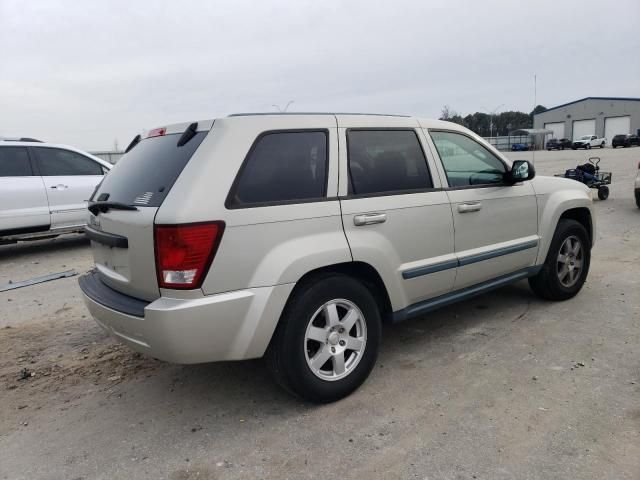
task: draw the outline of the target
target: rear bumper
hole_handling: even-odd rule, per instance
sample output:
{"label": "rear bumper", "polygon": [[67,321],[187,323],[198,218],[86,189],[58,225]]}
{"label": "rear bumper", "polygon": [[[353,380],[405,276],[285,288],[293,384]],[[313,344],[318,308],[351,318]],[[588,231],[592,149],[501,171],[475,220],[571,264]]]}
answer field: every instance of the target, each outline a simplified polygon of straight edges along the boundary
{"label": "rear bumper", "polygon": [[240,360],[260,357],[264,354],[294,284],[255,288],[187,299],[162,297],[144,306],[141,317],[117,305],[113,298],[121,295],[120,304],[126,304],[132,298],[105,287],[109,290],[87,288],[87,277],[95,274],[89,273],[79,280],[86,306],[98,324],[105,330],[133,349],[165,361],[184,364],[199,363],[228,360]]}

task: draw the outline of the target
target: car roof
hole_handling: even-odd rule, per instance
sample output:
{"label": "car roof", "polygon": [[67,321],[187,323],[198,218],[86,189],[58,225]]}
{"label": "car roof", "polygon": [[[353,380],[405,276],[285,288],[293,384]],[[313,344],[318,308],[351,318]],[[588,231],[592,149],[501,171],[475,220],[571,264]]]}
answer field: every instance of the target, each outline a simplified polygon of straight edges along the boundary
{"label": "car roof", "polygon": [[88,157],[106,167],[110,169],[114,166],[111,163],[89,153],[69,145],[48,143],[35,140],[31,140],[27,141],[23,140],[18,140],[0,139],[0,148],[5,147],[13,147],[17,146],[30,147],[55,148],[72,151],[82,155]]}

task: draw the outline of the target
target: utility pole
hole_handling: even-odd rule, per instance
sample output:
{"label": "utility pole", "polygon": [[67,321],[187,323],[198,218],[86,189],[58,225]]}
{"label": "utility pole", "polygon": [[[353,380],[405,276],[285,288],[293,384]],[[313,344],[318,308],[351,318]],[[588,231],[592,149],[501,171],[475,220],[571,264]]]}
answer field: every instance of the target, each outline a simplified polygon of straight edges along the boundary
{"label": "utility pole", "polygon": [[491,111],[490,111],[485,107],[481,107],[483,111],[484,111],[489,114],[490,118],[490,137],[492,137],[493,125],[493,119],[495,115],[500,108],[504,107],[505,104],[501,104],[495,108]]}

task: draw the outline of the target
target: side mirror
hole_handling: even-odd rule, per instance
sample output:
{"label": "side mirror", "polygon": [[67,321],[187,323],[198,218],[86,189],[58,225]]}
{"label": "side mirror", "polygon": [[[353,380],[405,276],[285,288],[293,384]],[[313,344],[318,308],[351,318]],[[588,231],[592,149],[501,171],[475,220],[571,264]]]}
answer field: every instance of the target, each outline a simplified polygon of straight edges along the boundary
{"label": "side mirror", "polygon": [[535,177],[535,169],[533,165],[528,161],[524,160],[515,160],[512,165],[511,169],[506,175],[506,182],[511,184],[532,179]]}

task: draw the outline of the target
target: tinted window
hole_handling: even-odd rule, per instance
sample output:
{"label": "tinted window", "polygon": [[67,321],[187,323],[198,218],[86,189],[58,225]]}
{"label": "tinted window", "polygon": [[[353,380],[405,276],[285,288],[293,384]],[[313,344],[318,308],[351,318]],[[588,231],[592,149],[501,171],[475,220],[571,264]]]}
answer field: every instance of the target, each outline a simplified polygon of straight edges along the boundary
{"label": "tinted window", "polygon": [[86,175],[102,175],[103,173],[101,165],[94,161],[78,153],[62,149],[37,147],[37,161],[40,175],[45,176],[63,176]]}
{"label": "tinted window", "polygon": [[182,146],[176,145],[182,134],[173,134],[148,138],[142,140],[116,163],[104,180],[92,198],[97,198],[103,194],[108,194],[108,200],[133,205],[159,207],[178,177],[208,132],[198,132],[191,140]]}
{"label": "tinted window", "polygon": [[31,176],[32,172],[27,150],[25,147],[0,147],[0,177],[27,176]]}
{"label": "tinted window", "polygon": [[411,130],[349,130],[348,135],[348,161],[350,177],[350,189],[352,194],[366,194],[423,189],[432,187],[432,181],[430,177],[425,158],[415,131]]}
{"label": "tinted window", "polygon": [[448,179],[449,187],[502,183],[506,168],[503,162],[486,148],[466,135],[450,132],[432,131],[430,133],[442,162]]}
{"label": "tinted window", "polygon": [[301,132],[277,132],[264,134],[258,139],[251,150],[239,175],[235,188],[229,201],[233,205],[272,202],[288,202],[300,200],[321,198],[325,196],[327,169],[327,133],[322,131],[303,131]]}

